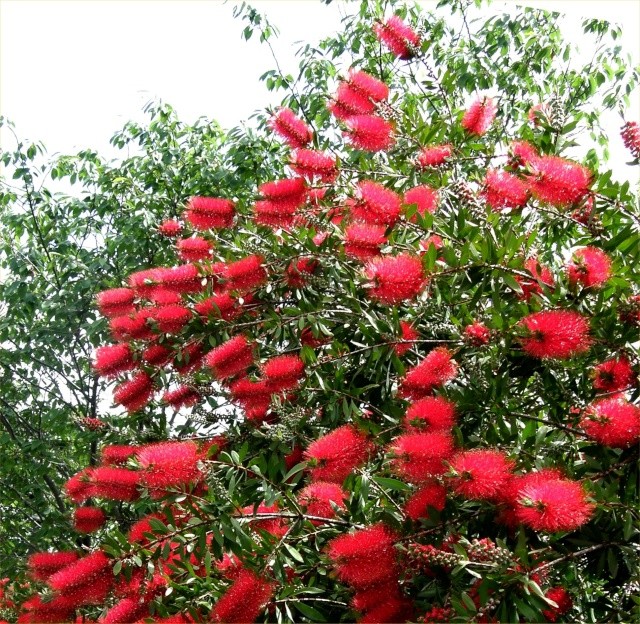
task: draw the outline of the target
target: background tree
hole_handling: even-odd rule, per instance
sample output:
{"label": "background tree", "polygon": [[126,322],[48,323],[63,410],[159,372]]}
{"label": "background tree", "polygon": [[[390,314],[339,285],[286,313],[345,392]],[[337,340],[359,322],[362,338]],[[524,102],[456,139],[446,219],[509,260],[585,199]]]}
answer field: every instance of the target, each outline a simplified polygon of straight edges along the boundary
{"label": "background tree", "polygon": [[[264,75],[270,87],[285,90],[284,109],[263,118],[260,132],[235,130],[224,137],[206,124],[184,129],[166,109],[155,110],[149,129],[130,126],[114,141],[154,147],[112,169],[87,152],[75,164],[64,159],[53,169],[118,200],[136,256],[117,265],[104,222],[89,252],[69,234],[79,256],[107,246],[98,302],[117,344],[99,349],[94,366],[104,377],[118,376],[114,397],[130,414],[109,419],[110,427],[69,437],[101,448],[64,487],[76,505],[75,528],[96,535],[77,544],[92,551],[79,559],[57,540],[61,554],[37,554],[28,559],[31,577],[44,582],[43,602],[32,596],[21,607],[25,621],[70,619],[78,608],[111,622],[180,613],[176,620],[250,621],[255,620],[467,621],[628,620],[637,573],[635,496],[640,419],[637,401],[638,200],[599,163],[608,139],[597,126],[599,111],[627,99],[638,77],[605,44],[615,30],[601,21],[584,24],[602,46],[587,67],[572,69],[570,45],[562,43],[553,14],[531,10],[472,22],[467,4],[451,2],[452,22],[417,9],[363,2],[338,36],[300,50],[300,76]],[[4,195],[38,241],[56,220],[37,221],[53,204],[47,193],[34,204],[33,175],[19,146],[13,158],[26,192]],[[161,232],[178,236],[179,268],[152,268],[169,262],[143,215],[149,211],[183,220],[163,223]],[[274,29],[254,9],[240,6],[247,38],[257,29],[267,45]],[[16,423],[25,423],[34,396],[32,387],[13,401]],[[597,141],[581,163],[566,159],[586,131]],[[166,421],[166,405],[181,408],[195,404],[187,420]],[[105,332],[104,319],[79,332],[78,341]],[[20,438],[8,419],[13,443],[38,438],[22,424]],[[637,128],[628,124],[625,139],[638,156]],[[53,324],[68,298],[56,308],[42,290]],[[29,354],[22,374],[30,380],[36,358]],[[27,332],[10,350],[11,358],[27,345]],[[54,290],[66,283],[50,265]],[[95,201],[113,219],[113,203]],[[121,277],[136,265],[125,289]],[[27,592],[13,588],[15,603]]]}

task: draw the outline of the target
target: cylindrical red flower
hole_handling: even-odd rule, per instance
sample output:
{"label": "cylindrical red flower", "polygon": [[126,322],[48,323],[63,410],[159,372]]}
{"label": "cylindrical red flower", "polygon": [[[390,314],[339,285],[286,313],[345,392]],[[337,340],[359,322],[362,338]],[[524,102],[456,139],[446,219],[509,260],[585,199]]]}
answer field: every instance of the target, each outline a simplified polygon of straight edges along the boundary
{"label": "cylindrical red flower", "polygon": [[448,480],[450,485],[455,493],[465,498],[470,499],[494,501],[500,497],[511,476],[512,469],[514,464],[505,454],[499,451],[488,449],[475,449],[468,451],[464,451],[456,455],[450,462],[450,471],[452,475]]}
{"label": "cylindrical red flower", "polygon": [[471,325],[466,326],[464,329],[464,335],[466,340],[473,345],[480,346],[488,344],[490,339],[491,333],[490,329],[482,323],[478,321],[474,321]]}
{"label": "cylindrical red flower", "polygon": [[232,225],[235,212],[235,205],[231,200],[219,198],[195,196],[191,198],[187,203],[184,218],[196,228],[202,230],[213,228],[219,229],[229,227]]}
{"label": "cylindrical red flower", "polygon": [[403,355],[413,347],[413,341],[418,339],[420,335],[416,329],[408,322],[401,320],[400,322],[401,336],[402,342],[398,342],[393,347],[396,354],[399,356]]}
{"label": "cylindrical red flower", "polygon": [[144,372],[137,372],[130,380],[120,384],[114,389],[113,394],[114,402],[126,408],[129,413],[135,412],[147,405],[153,393],[153,382],[150,376]]}
{"label": "cylindrical red flower", "polygon": [[181,223],[175,219],[168,219],[164,221],[158,227],[158,232],[164,236],[169,237],[173,237],[178,235],[183,229]]}
{"label": "cylindrical red flower", "polygon": [[621,136],[625,146],[632,154],[633,158],[638,159],[640,158],[640,125],[636,122],[630,121],[625,123],[621,130]]}
{"label": "cylindrical red flower", "polygon": [[110,568],[112,562],[102,550],[99,550],[71,563],[48,578],[47,583],[53,590],[63,593],[67,593],[93,582],[99,577],[105,576],[107,574],[113,577]]}
{"label": "cylindrical red flower", "polygon": [[100,454],[101,462],[106,465],[123,465],[127,463],[129,459],[133,457],[139,448],[137,445],[108,445],[103,447]]}
{"label": "cylindrical red flower", "polygon": [[446,470],[444,461],[450,458],[454,450],[453,439],[449,434],[441,431],[430,433],[416,433],[404,434],[395,439],[387,449],[392,458],[391,465],[394,472],[411,483],[421,483],[427,481],[434,476],[443,474]]}
{"label": "cylindrical red flower", "polygon": [[133,304],[135,297],[135,293],[133,289],[127,288],[115,288],[98,293],[96,300],[100,313],[107,317],[116,317],[126,315],[134,312],[135,308]]}
{"label": "cylindrical red flower", "polygon": [[140,473],[141,483],[153,490],[183,486],[197,480],[201,475],[197,465],[200,458],[199,449],[194,441],[170,441],[146,445],[137,452],[136,457],[141,469]]}
{"label": "cylindrical red flower", "polygon": [[369,223],[355,222],[348,226],[345,231],[344,251],[347,256],[353,257],[363,261],[369,260],[375,256],[379,255],[381,246],[386,243],[388,239],[385,235],[386,230],[386,226],[382,225],[377,225]]}
{"label": "cylindrical red flower", "polygon": [[640,407],[629,402],[622,396],[615,396],[594,401],[586,410],[580,422],[580,426],[588,436],[605,446],[616,448],[626,448],[640,442]]}
{"label": "cylindrical red flower", "polygon": [[192,317],[192,311],[185,307],[180,305],[166,305],[154,310],[153,319],[157,325],[158,331],[169,334],[179,333]]}
{"label": "cylindrical red flower", "polygon": [[74,527],[78,532],[85,533],[93,533],[105,524],[106,518],[106,514],[102,509],[94,507],[80,507],[75,510],[73,521]]}
{"label": "cylindrical red flower", "polygon": [[170,405],[175,409],[192,406],[200,401],[201,397],[200,393],[198,391],[187,385],[182,385],[174,389],[167,391],[163,394],[162,401]]}
{"label": "cylindrical red flower", "polygon": [[229,378],[243,372],[253,364],[253,346],[244,335],[237,335],[217,347],[207,354],[205,359],[206,365],[211,368],[216,379],[220,380]]}
{"label": "cylindrical red flower", "polygon": [[299,175],[306,178],[311,179],[315,177],[324,182],[332,182],[338,177],[338,171],[335,158],[323,152],[306,149],[299,149],[292,153],[290,163],[293,170]]}
{"label": "cylindrical red flower", "polygon": [[401,213],[402,201],[400,196],[392,190],[388,189],[373,181],[366,180],[358,183],[356,201],[351,207],[352,216],[367,223],[380,225],[393,226],[398,219]]}
{"label": "cylindrical red flower", "polygon": [[573,602],[570,594],[565,588],[559,586],[553,587],[545,592],[545,597],[550,600],[556,603],[558,607],[550,607],[542,610],[542,614],[548,622],[556,622],[561,617],[570,611],[573,605]]}
{"label": "cylindrical red flower", "polygon": [[592,341],[589,335],[589,324],[586,318],[577,312],[569,310],[549,310],[531,314],[520,321],[519,325],[526,333],[520,340],[524,351],[532,357],[552,359],[567,359],[585,352],[589,349]]}
{"label": "cylindrical red flower", "polygon": [[441,386],[455,378],[458,370],[457,363],[453,360],[450,352],[444,346],[434,349],[416,366],[408,370],[401,384],[400,391],[402,395],[410,398],[419,399],[429,395],[436,388]]}
{"label": "cylindrical red flower", "polygon": [[408,517],[416,521],[423,518],[428,520],[429,514],[429,507],[441,512],[445,508],[447,491],[444,486],[434,481],[423,484],[406,502],[404,508]]}
{"label": "cylindrical red flower", "polygon": [[[315,482],[302,489],[298,495],[298,502],[306,511],[308,515],[331,519],[335,517],[335,513],[333,505],[343,509],[345,508],[344,501],[349,496],[337,483]],[[319,520],[310,521],[316,526],[320,526],[323,522]]]}
{"label": "cylindrical red flower", "polygon": [[180,294],[196,292],[201,292],[204,288],[205,283],[204,276],[199,267],[193,264],[185,264],[174,267],[160,269],[160,273],[159,280],[163,287],[169,290]]}
{"label": "cylindrical red flower", "polygon": [[393,124],[375,115],[357,115],[348,118],[345,123],[347,128],[346,133],[352,145],[357,148],[367,151],[376,152],[386,150],[393,146],[395,141]]}
{"label": "cylindrical red flower", "polygon": [[[417,208],[417,214],[422,216],[426,213],[434,213],[438,207],[439,199],[439,195],[436,190],[427,185],[420,185],[408,190],[404,195],[404,204],[409,205],[415,204]],[[414,215],[411,220],[412,222],[416,222],[416,216]]]}
{"label": "cylindrical red flower", "polygon": [[518,169],[526,166],[528,163],[533,161],[540,156],[535,147],[526,141],[514,141],[509,146],[509,156],[510,154],[509,166],[514,169]]}
{"label": "cylindrical red flower", "polygon": [[400,17],[394,15],[385,21],[374,25],[374,31],[379,40],[387,46],[392,53],[401,59],[406,60],[414,56],[421,44],[420,37],[411,27],[404,23]]}
{"label": "cylindrical red flower", "polygon": [[470,134],[478,136],[484,135],[488,130],[495,118],[497,111],[497,107],[495,103],[491,98],[484,97],[474,101],[466,111],[461,122],[463,128]]}
{"label": "cylindrical red flower", "polygon": [[194,307],[197,313],[206,319],[210,316],[214,318],[221,318],[228,321],[236,318],[242,314],[242,306],[236,297],[234,297],[227,292],[223,292],[212,296],[197,303]]}
{"label": "cylindrical red flower", "polygon": [[592,373],[594,389],[605,392],[615,392],[626,389],[636,384],[637,377],[629,360],[624,354],[619,357],[610,359],[595,366]]}
{"label": "cylindrical red flower", "polygon": [[373,449],[373,445],[367,438],[365,434],[360,432],[350,425],[344,425],[312,442],[304,452],[304,458],[308,462],[312,480],[338,483],[342,483],[347,476],[356,468],[366,462]]}
{"label": "cylindrical red flower", "polygon": [[522,289],[522,295],[519,297],[528,302],[533,294],[543,294],[541,283],[549,287],[553,287],[555,283],[554,277],[549,268],[541,264],[537,257],[528,257],[524,263],[524,268],[536,279],[528,279],[520,276],[516,276],[516,280]]}
{"label": "cylindrical red flower", "polygon": [[292,288],[303,288],[308,284],[309,276],[314,274],[320,265],[317,259],[313,258],[300,258],[296,261],[292,261],[288,266],[286,270],[286,285]]}
{"label": "cylindrical red flower", "polygon": [[201,237],[193,237],[185,239],[179,240],[176,245],[178,254],[183,261],[187,262],[191,262],[208,259],[211,257],[213,246],[209,241]]}
{"label": "cylindrical red flower", "polygon": [[296,355],[281,355],[272,358],[266,362],[262,367],[262,371],[268,386],[272,392],[279,392],[297,387],[300,379],[304,374],[304,363],[300,357]]}
{"label": "cylindrical red flower", "polygon": [[273,117],[269,120],[268,125],[289,144],[292,148],[302,148],[309,144],[313,139],[313,130],[289,108],[283,107],[278,110]]}
{"label": "cylindrical red flower", "polygon": [[264,261],[264,257],[257,255],[251,255],[231,263],[226,266],[223,276],[226,281],[226,289],[229,291],[237,291],[241,293],[247,292],[264,284],[267,280],[267,272],[263,265]]}
{"label": "cylindrical red flower", "polygon": [[494,169],[489,169],[486,174],[482,193],[487,203],[492,210],[499,211],[505,209],[519,209],[525,206],[527,202],[529,194],[527,184],[516,176],[508,172]]}
{"label": "cylindrical red flower", "polygon": [[78,553],[71,551],[57,551],[55,552],[40,552],[30,555],[27,561],[27,564],[30,576],[38,580],[46,581],[50,576],[65,567],[78,560]]}
{"label": "cylindrical red flower", "polygon": [[382,303],[390,305],[398,304],[404,301],[413,299],[421,293],[427,281],[425,276],[420,258],[406,254],[401,254],[397,256],[387,256],[370,260],[365,267],[365,275],[371,284],[369,294],[372,298]]}
{"label": "cylindrical red flower", "polygon": [[449,144],[443,144],[439,145],[433,145],[422,148],[416,160],[417,165],[422,168],[434,167],[438,167],[444,164],[448,158],[450,158],[453,152],[453,147]]}
{"label": "cylindrical red flower", "polygon": [[126,468],[106,466],[99,466],[91,470],[89,477],[91,485],[91,496],[110,500],[130,502],[139,498],[139,494],[138,488],[140,481],[140,473]]}
{"label": "cylindrical red flower", "polygon": [[569,281],[572,284],[580,284],[584,287],[592,287],[596,288],[602,286],[611,276],[611,261],[605,252],[595,247],[588,246],[577,249],[573,254],[566,268]]}
{"label": "cylindrical red flower", "polygon": [[134,368],[133,355],[129,345],[127,344],[118,344],[116,345],[99,347],[95,353],[95,360],[92,366],[100,376],[111,377]]}
{"label": "cylindrical red flower", "polygon": [[275,588],[274,584],[259,576],[247,569],[241,569],[232,585],[227,590],[217,601],[210,614],[209,621],[227,624],[245,624],[254,622],[270,600]]}
{"label": "cylindrical red flower", "polygon": [[449,430],[456,424],[456,417],[455,404],[442,397],[426,397],[411,404],[408,408],[403,423],[403,427],[410,433],[422,431],[428,432]]}
{"label": "cylindrical red flower", "polygon": [[593,178],[592,172],[586,167],[574,162],[555,156],[541,156],[528,161],[528,165],[531,172],[527,179],[530,191],[540,201],[561,208],[575,204],[582,200],[587,194]]}

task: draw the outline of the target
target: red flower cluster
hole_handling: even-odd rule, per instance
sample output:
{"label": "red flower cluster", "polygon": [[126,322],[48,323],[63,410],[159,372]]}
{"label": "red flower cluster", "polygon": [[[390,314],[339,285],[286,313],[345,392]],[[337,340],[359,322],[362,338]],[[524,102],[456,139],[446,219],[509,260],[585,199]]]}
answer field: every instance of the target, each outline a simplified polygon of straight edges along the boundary
{"label": "red flower cluster", "polygon": [[184,219],[197,229],[202,230],[214,228],[218,229],[231,227],[235,213],[235,205],[231,200],[219,198],[207,197],[200,197],[196,196],[191,198],[187,203],[184,215]]}
{"label": "red flower cluster", "polygon": [[426,397],[411,404],[408,408],[403,422],[403,426],[407,431],[412,433],[420,431],[430,432],[437,431],[449,430],[456,424],[456,415],[455,404],[442,397]]}
{"label": "red flower cluster", "polygon": [[395,143],[394,130],[394,126],[389,122],[375,115],[356,115],[348,118],[345,123],[347,128],[346,134],[354,147],[367,151],[376,152],[389,149]]}
{"label": "red flower cluster", "polygon": [[47,579],[47,583],[51,589],[70,599],[74,607],[89,604],[101,604],[107,595],[113,583],[113,575],[111,569],[112,562],[101,549],[73,562],[54,573]]}
{"label": "red flower cluster", "polygon": [[610,359],[597,365],[594,369],[592,374],[593,378],[593,386],[595,390],[606,392],[615,392],[626,389],[635,384],[636,378],[633,368],[629,360],[624,354],[619,357]]}
{"label": "red flower cluster", "polygon": [[338,171],[335,158],[323,152],[306,149],[298,149],[292,153],[290,163],[291,167],[298,175],[308,179],[318,178],[321,182],[333,182],[338,176]]}
{"label": "red flower cluster", "polygon": [[409,323],[405,321],[400,321],[401,337],[403,342],[397,342],[394,346],[395,353],[399,356],[403,355],[411,349],[414,341],[418,339],[420,335],[416,329]]}
{"label": "red flower cluster", "polygon": [[134,368],[133,354],[128,344],[118,344],[116,345],[99,347],[96,351],[93,366],[96,371],[100,376],[111,377],[117,375],[118,373],[130,370]]}
{"label": "red flower cluster", "polygon": [[269,120],[269,126],[278,134],[285,139],[288,144],[294,148],[302,148],[308,145],[313,139],[313,132],[309,126],[302,120],[289,108],[283,107],[277,111],[275,115]]}
{"label": "red flower cluster", "polygon": [[450,158],[453,152],[453,147],[449,144],[443,144],[424,147],[420,152],[417,158],[417,165],[422,168],[437,167],[445,163],[448,158]]}
{"label": "red flower cluster", "polygon": [[422,483],[435,476],[443,474],[446,470],[444,462],[452,456],[454,449],[453,440],[448,432],[437,431],[430,433],[412,433],[401,435],[388,447],[388,451],[392,458],[391,464],[394,472],[411,483]]}
{"label": "red flower cluster", "polygon": [[531,314],[520,321],[519,326],[526,331],[526,335],[520,339],[525,352],[532,357],[556,359],[567,359],[585,352],[589,349],[592,341],[589,335],[589,323],[583,316],[576,312],[567,310],[550,310]]}
{"label": "red flower cluster", "polygon": [[581,428],[592,438],[602,445],[617,448],[626,448],[640,441],[640,407],[629,402],[619,395],[608,398],[601,399],[594,402],[587,408],[580,422]]}
{"label": "red flower cluster", "polygon": [[403,22],[401,18],[397,16],[393,16],[384,22],[374,24],[374,31],[379,40],[387,46],[391,52],[401,59],[406,60],[412,58],[417,51],[421,44],[420,37],[413,29]]}
{"label": "red flower cluster", "polygon": [[344,425],[312,442],[304,452],[304,458],[308,463],[312,481],[322,481],[336,483],[342,483],[347,476],[356,468],[366,462],[374,447],[373,443],[368,440],[365,434],[360,432],[350,425]]}
{"label": "red flower cluster", "polygon": [[476,346],[481,346],[489,343],[491,332],[488,327],[479,321],[475,321],[470,325],[466,326],[464,329],[464,336],[470,343]]}
{"label": "red flower cluster", "polygon": [[257,202],[254,207],[255,217],[257,223],[273,228],[289,228],[293,225],[296,212],[306,202],[307,192],[307,187],[303,178],[288,178],[280,180],[268,182],[259,186],[259,191],[265,199]]}
{"label": "red flower cluster", "polygon": [[371,297],[385,304],[394,305],[417,297],[423,289],[426,283],[426,277],[423,271],[421,260],[417,257],[406,254],[371,259],[365,267],[365,275],[371,284],[369,293]]}
{"label": "red flower cluster", "polygon": [[179,234],[182,230],[182,226],[180,222],[175,219],[168,219],[163,222],[158,228],[158,232],[164,236],[169,237],[173,237]]}
{"label": "red flower cluster", "polygon": [[134,304],[135,294],[134,290],[127,288],[116,288],[100,292],[96,298],[97,305],[102,315],[109,317],[117,317],[133,313],[135,310]]}
{"label": "red flower cluster", "polygon": [[86,506],[78,508],[74,511],[73,525],[76,530],[81,533],[93,533],[105,524],[106,518],[105,512],[99,508]]}
{"label": "red flower cluster", "polygon": [[147,373],[143,372],[138,372],[128,381],[121,383],[114,389],[113,394],[114,402],[126,408],[129,413],[135,412],[147,405],[153,393],[153,381]]}
{"label": "red flower cluster", "polygon": [[315,273],[320,265],[318,261],[314,258],[300,258],[296,261],[292,261],[286,269],[286,282],[289,287],[294,288],[302,288],[307,285],[309,276]]}
{"label": "red flower cluster", "polygon": [[330,110],[337,119],[346,120],[352,116],[373,114],[376,108],[376,104],[387,99],[390,90],[386,84],[363,71],[351,69],[347,81],[341,82],[333,101],[329,105]]}
{"label": "red flower cluster", "polygon": [[526,184],[518,177],[506,171],[491,169],[487,171],[484,183],[484,187],[482,193],[488,205],[494,210],[498,211],[506,209],[520,209],[526,205],[528,198],[528,189]]}
{"label": "red flower cluster", "polygon": [[[415,204],[417,208],[417,214],[422,216],[426,213],[434,213],[438,207],[439,199],[439,195],[436,190],[427,185],[421,185],[408,190],[404,195],[404,204],[408,205]],[[411,220],[414,223],[416,220],[415,214]]]}
{"label": "red flower cluster", "polygon": [[587,246],[579,249],[574,252],[570,262],[566,267],[569,281],[572,284],[580,284],[584,287],[598,287],[603,285],[611,276],[611,262],[607,254],[598,248]]}
{"label": "red flower cluster", "polygon": [[299,356],[293,355],[281,355],[270,359],[262,367],[262,372],[267,383],[267,388],[273,393],[281,392],[285,390],[290,390],[297,387],[300,379],[304,376],[304,363]]}
{"label": "red flower cluster", "polygon": [[357,186],[357,201],[351,207],[352,216],[367,223],[380,225],[393,226],[398,219],[401,213],[402,200],[399,195],[375,182],[366,180],[359,182]]}
{"label": "red flower cluster", "polygon": [[73,563],[78,560],[78,553],[71,551],[58,551],[56,552],[41,552],[32,554],[28,559],[27,564],[31,577],[38,580],[45,581],[53,574]]}
{"label": "red flower cluster", "polygon": [[246,293],[253,289],[258,287],[265,283],[268,277],[264,264],[264,257],[257,255],[252,255],[230,263],[224,268],[223,277],[226,281],[226,289],[230,291],[236,291],[239,293]]}
{"label": "red flower cluster", "polygon": [[538,158],[539,154],[535,147],[528,142],[522,140],[512,142],[509,146],[509,151],[510,155],[509,166],[514,169],[519,169],[526,166],[531,162]]}
{"label": "red flower cluster", "polygon": [[450,352],[445,347],[438,347],[430,352],[421,362],[406,373],[400,388],[401,394],[409,398],[418,399],[431,394],[434,389],[441,386],[455,378],[458,370],[457,363],[453,360]]}
{"label": "red flower cluster", "polygon": [[470,134],[478,136],[484,135],[494,121],[497,111],[497,107],[495,103],[491,98],[483,97],[473,102],[465,112],[461,122],[463,128]]}
{"label": "red flower cluster", "polygon": [[527,179],[530,192],[540,201],[559,207],[566,207],[577,203],[587,195],[593,176],[589,169],[579,164],[556,156],[544,156],[534,158],[527,163],[531,172]]}
{"label": "red flower cluster", "polygon": [[621,130],[621,135],[625,146],[631,153],[635,159],[640,159],[640,125],[636,122],[631,121],[625,123]]}
{"label": "red flower cluster", "polygon": [[191,406],[197,403],[201,397],[200,393],[194,389],[186,385],[182,385],[172,390],[166,391],[163,395],[162,400],[166,403],[172,406],[175,410],[185,407]]}
{"label": "red flower cluster", "polygon": [[184,486],[197,480],[202,476],[197,464],[201,457],[196,443],[192,441],[170,442],[172,441],[146,445],[137,451],[136,458],[141,469],[140,474],[141,482],[147,487],[162,495],[167,488]]}
{"label": "red flower cluster", "polygon": [[405,503],[404,509],[408,517],[415,521],[429,518],[429,507],[438,511],[442,511],[446,504],[447,491],[445,487],[434,481],[424,483]]}
{"label": "red flower cluster", "polygon": [[253,346],[244,335],[239,335],[230,339],[217,347],[207,354],[205,361],[206,365],[211,368],[216,379],[221,380],[238,375],[243,372],[253,364],[254,359],[253,350]]}
{"label": "red flower cluster", "polygon": [[464,451],[455,456],[450,463],[450,473],[449,482],[451,487],[456,494],[468,499],[494,501],[500,498],[506,485],[510,481],[513,464],[504,453],[494,450],[475,450]]}
{"label": "red flower cluster", "polygon": [[570,594],[565,588],[558,586],[550,589],[544,594],[546,598],[556,603],[558,607],[551,607],[543,610],[542,613],[546,620],[550,622],[556,622],[561,617],[570,611],[573,605],[573,602]]}
{"label": "red flower cluster", "polygon": [[[301,490],[298,496],[298,502],[306,511],[308,515],[331,519],[335,517],[334,506],[344,509],[345,507],[344,501],[349,498],[347,494],[337,483],[315,482],[307,486]],[[316,526],[320,526],[324,523],[318,519],[310,521]]]}
{"label": "red flower cluster", "polygon": [[192,237],[178,241],[176,245],[179,257],[186,262],[192,262],[209,259],[211,257],[213,246],[209,241],[201,237]]}
{"label": "red flower cluster", "polygon": [[271,598],[275,587],[273,583],[247,569],[242,568],[238,573],[236,578],[232,584],[218,600],[210,613],[209,621],[227,624],[244,624],[248,622],[254,622],[260,613],[266,606]]}
{"label": "red flower cluster", "polygon": [[344,250],[346,255],[362,261],[366,261],[380,254],[380,247],[388,241],[385,235],[386,230],[386,226],[360,222],[354,222],[345,229],[345,237]]}
{"label": "red flower cluster", "polygon": [[541,283],[549,287],[553,287],[555,283],[553,275],[549,268],[539,263],[537,257],[529,257],[524,263],[524,268],[536,279],[529,279],[518,276],[515,278],[522,290],[521,298],[528,302],[533,294],[539,295],[543,293]]}

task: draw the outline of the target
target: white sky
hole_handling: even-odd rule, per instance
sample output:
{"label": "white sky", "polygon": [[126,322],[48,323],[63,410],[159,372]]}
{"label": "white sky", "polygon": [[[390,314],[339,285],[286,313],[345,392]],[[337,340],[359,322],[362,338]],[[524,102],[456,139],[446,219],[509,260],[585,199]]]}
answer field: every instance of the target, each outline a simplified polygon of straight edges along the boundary
{"label": "white sky", "polygon": [[[243,25],[232,17],[232,3],[210,0],[0,0],[0,113],[15,122],[20,137],[43,141],[50,153],[66,153],[89,147],[110,155],[109,138],[129,119],[142,117],[141,108],[149,99],[158,98],[173,105],[181,119],[190,122],[203,115],[217,120],[225,127],[232,127],[255,110],[277,102],[258,79],[261,74],[275,66],[266,47],[254,39],[247,43],[240,36]],[[294,56],[297,41],[314,42],[338,29],[342,5],[338,0],[327,6],[315,0],[249,0],[281,29],[281,37],[273,43],[283,70],[293,72],[297,66]],[[640,0],[526,0],[521,3],[569,13],[565,37],[574,41],[580,34],[580,17],[595,17],[623,23],[624,34],[623,44],[634,54],[636,63],[640,62]],[[613,150],[621,152],[621,142],[617,139],[619,120],[615,115],[612,128]],[[516,3],[502,0],[493,4],[498,8]],[[629,157],[619,153],[617,165]],[[640,118],[640,105],[631,118]]]}

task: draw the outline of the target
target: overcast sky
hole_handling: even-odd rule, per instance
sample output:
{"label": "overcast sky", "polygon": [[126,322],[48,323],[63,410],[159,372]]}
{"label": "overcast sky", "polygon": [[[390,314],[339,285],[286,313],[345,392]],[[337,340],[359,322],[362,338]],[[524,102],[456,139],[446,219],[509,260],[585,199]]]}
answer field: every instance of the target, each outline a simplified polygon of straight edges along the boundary
{"label": "overcast sky", "polygon": [[[110,136],[131,118],[141,118],[141,107],[152,98],[160,98],[174,106],[182,120],[191,121],[202,115],[218,120],[225,127],[233,126],[257,109],[277,102],[257,78],[274,64],[266,48],[253,40],[247,43],[240,38],[242,25],[232,17],[232,3],[202,0],[0,0],[0,113],[15,122],[19,136],[43,141],[50,152],[68,153],[88,146],[106,153]],[[274,47],[285,72],[295,70],[295,41],[314,42],[338,29],[343,6],[338,0],[327,6],[317,0],[253,0],[253,4],[282,30]],[[565,22],[565,37],[574,40],[580,36],[580,17],[595,17],[623,23],[625,46],[634,54],[636,63],[640,62],[640,0],[531,0],[520,3],[567,12],[571,18]],[[516,3],[494,2],[496,8]]]}

